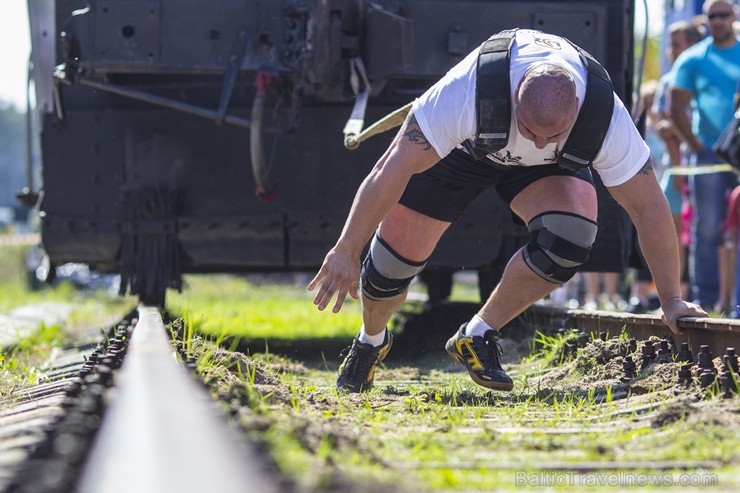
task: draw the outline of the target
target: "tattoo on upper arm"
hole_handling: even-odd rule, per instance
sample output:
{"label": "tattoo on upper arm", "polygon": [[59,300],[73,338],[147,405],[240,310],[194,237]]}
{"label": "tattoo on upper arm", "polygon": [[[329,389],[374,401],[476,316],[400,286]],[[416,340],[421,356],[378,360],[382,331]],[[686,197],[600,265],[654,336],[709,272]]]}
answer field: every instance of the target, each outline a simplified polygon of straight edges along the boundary
{"label": "tattoo on upper arm", "polygon": [[409,120],[406,130],[403,135],[411,142],[420,145],[424,146],[424,150],[428,150],[432,148],[431,144],[429,142],[421,130],[415,117],[412,115]]}
{"label": "tattoo on upper arm", "polygon": [[648,158],[644,165],[638,172],[638,174],[643,174],[643,175],[651,173],[655,172],[654,171],[653,165],[651,156],[650,158],[649,156]]}

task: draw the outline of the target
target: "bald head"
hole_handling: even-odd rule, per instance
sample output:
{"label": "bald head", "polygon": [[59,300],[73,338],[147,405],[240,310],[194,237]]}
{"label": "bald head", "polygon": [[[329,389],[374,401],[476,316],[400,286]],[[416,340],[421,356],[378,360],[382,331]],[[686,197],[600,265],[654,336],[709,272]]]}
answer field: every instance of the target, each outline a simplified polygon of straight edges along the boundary
{"label": "bald head", "polygon": [[525,74],[517,89],[515,97],[517,118],[520,131],[524,137],[535,142],[538,148],[543,148],[546,144],[560,140],[573,124],[577,116],[578,102],[575,83],[570,73],[561,66],[547,63],[542,63],[531,67]]}
{"label": "bald head", "polygon": [[733,46],[736,42],[736,35],[733,27],[733,23],[736,19],[736,13],[733,1],[725,0],[707,0],[702,7],[707,19],[710,33],[716,46],[721,48]]}
{"label": "bald head", "polygon": [[734,10],[734,1],[730,0],[705,0],[702,6],[702,10],[705,14],[709,14],[715,4],[721,4],[729,8]]}

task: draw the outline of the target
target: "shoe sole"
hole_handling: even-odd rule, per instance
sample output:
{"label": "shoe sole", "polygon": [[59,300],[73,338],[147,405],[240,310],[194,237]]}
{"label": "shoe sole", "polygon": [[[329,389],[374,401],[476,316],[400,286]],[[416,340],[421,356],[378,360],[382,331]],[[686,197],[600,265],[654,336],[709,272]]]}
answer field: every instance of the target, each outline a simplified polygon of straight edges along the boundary
{"label": "shoe sole", "polygon": [[[509,391],[513,390],[513,383],[506,383],[481,380],[473,371],[468,370],[469,375],[475,383],[481,386],[492,390]],[[453,348],[450,340],[445,344],[445,349],[448,354],[455,362],[468,368],[464,360]]]}

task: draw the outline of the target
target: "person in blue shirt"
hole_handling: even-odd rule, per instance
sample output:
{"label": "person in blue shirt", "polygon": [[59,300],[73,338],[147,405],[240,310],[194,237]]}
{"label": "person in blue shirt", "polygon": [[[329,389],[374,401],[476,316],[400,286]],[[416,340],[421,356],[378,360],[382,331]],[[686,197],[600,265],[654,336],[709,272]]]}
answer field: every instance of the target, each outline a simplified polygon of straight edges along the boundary
{"label": "person in blue shirt", "polygon": [[[666,147],[660,163],[665,168],[681,166],[685,164],[685,156],[681,149],[681,137],[676,131],[670,116],[670,92],[675,74],[671,67],[658,81],[653,104],[650,110],[650,119],[653,128]],[[688,251],[688,243],[684,244],[682,240],[684,227],[683,211],[685,194],[685,178],[665,171],[661,179],[661,187],[666,196],[670,207],[680,244],[682,293],[686,297],[688,293],[688,271],[686,267],[686,259]],[[666,57],[672,65],[681,53],[701,40],[704,36],[699,27],[688,21],[683,20],[672,23],[667,29],[669,43],[666,49]]]}
{"label": "person in blue shirt", "polygon": [[[707,18],[710,36],[684,51],[677,59],[673,69],[675,74],[671,94],[671,117],[675,127],[689,147],[689,166],[699,167],[723,162],[712,150],[712,146],[734,114],[733,97],[740,75],[740,48],[733,27],[736,16],[734,4],[727,0],[707,0],[703,8]],[[697,168],[697,173],[689,176],[689,194],[694,213],[689,261],[691,292],[694,302],[708,310],[713,309],[719,298],[719,250],[722,244],[722,225],[727,209],[727,198],[738,182],[734,172],[703,172]],[[692,111],[692,120],[686,115],[690,104]]]}

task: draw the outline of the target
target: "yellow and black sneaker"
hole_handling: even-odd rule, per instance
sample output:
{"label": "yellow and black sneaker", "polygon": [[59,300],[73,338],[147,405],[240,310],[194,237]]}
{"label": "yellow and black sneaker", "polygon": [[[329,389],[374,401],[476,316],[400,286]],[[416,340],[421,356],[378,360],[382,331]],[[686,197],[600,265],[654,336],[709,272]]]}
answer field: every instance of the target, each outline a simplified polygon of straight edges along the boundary
{"label": "yellow and black sneaker", "polygon": [[460,328],[456,334],[447,341],[445,348],[452,359],[461,364],[465,365],[473,381],[482,386],[490,389],[508,391],[513,389],[513,381],[502,368],[500,361],[502,350],[501,346],[496,342],[500,335],[499,331],[489,330],[482,336],[469,336],[465,335],[466,322]]}
{"label": "yellow and black sneaker", "polygon": [[392,345],[393,338],[389,330],[386,329],[385,339],[381,345],[376,347],[370,344],[364,343],[357,338],[354,339],[351,347],[344,349],[347,353],[345,358],[339,369],[339,374],[336,385],[338,390],[349,392],[366,392],[372,389],[375,371],[378,363],[385,359]]}

